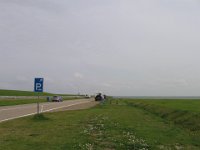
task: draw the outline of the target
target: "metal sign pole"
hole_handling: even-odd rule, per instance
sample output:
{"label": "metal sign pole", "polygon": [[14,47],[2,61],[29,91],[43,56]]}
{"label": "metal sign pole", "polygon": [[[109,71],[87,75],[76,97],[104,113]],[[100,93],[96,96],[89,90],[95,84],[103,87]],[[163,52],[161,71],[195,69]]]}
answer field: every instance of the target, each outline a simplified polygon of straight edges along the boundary
{"label": "metal sign pole", "polygon": [[34,83],[34,92],[37,93],[38,98],[37,107],[37,114],[41,113],[40,112],[40,111],[39,108],[40,110],[39,105],[39,95],[40,97],[39,92],[43,92],[43,86],[44,78],[35,78]]}
{"label": "metal sign pole", "polygon": [[39,102],[37,102],[37,114],[39,114],[40,113],[39,108]]}

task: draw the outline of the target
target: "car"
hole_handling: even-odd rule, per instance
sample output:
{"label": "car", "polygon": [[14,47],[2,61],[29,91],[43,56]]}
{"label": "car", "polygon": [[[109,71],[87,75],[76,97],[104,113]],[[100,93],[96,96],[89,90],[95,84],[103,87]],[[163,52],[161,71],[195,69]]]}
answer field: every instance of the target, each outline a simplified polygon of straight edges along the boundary
{"label": "car", "polygon": [[62,102],[63,100],[61,96],[53,96],[52,101],[53,102]]}
{"label": "car", "polygon": [[87,99],[91,98],[91,96],[87,94],[83,97],[85,97]]}
{"label": "car", "polygon": [[100,93],[98,93],[95,97],[95,101],[100,101],[104,100],[104,98],[102,94]]}

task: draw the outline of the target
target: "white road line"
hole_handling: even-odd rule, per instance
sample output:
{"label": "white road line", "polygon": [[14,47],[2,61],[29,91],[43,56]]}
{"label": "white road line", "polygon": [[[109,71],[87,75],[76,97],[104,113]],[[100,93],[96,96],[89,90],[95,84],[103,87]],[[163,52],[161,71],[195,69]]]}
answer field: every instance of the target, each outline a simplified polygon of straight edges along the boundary
{"label": "white road line", "polygon": [[36,114],[36,112],[34,113],[32,113],[20,116],[9,118],[5,119],[0,121],[0,123],[6,121],[15,119],[24,117]]}
{"label": "white road line", "polygon": [[[76,105],[90,102],[91,101],[87,101],[85,102],[81,102],[69,105],[60,107],[53,108],[48,110],[43,111],[43,112],[47,112],[58,109],[63,108],[65,108]],[[36,114],[38,112],[33,112],[35,113],[32,113],[20,116],[8,118],[0,121],[0,123],[3,122],[10,120],[11,120],[24,117]]]}
{"label": "white road line", "polygon": [[[38,103],[33,103],[31,104],[26,104],[24,104],[28,106],[17,106],[17,104],[15,108],[10,108],[0,109],[0,111],[12,110],[24,108],[28,109],[28,107],[33,107],[33,105],[32,104],[36,104]],[[45,106],[52,105],[52,103],[51,103],[45,102],[47,103],[39,103],[42,104]],[[65,102],[65,101],[64,100],[64,102]],[[66,100],[66,102],[67,102],[67,101]],[[5,105],[5,107],[6,107],[6,106]],[[14,106],[13,105],[13,107],[14,107]]]}
{"label": "white road line", "polygon": [[44,105],[42,105],[41,110],[42,113],[43,111]]}

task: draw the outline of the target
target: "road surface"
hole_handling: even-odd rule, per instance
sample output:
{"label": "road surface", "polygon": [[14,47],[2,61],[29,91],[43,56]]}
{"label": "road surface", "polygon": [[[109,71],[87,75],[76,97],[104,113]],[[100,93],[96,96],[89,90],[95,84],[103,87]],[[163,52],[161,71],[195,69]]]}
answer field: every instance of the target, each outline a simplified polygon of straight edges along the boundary
{"label": "road surface", "polygon": [[[0,122],[2,122],[10,120],[27,116],[33,115],[37,113],[37,105],[35,102],[34,104],[30,104],[11,106],[6,106],[0,107]],[[71,107],[76,108],[74,109],[79,109],[78,106],[84,107],[83,106],[83,105],[87,105],[90,106],[92,102],[93,104],[94,102],[94,100],[92,99],[82,99],[78,100],[69,100],[61,102],[52,102],[40,103],[39,106],[39,111],[42,112],[47,112],[59,110],[67,110],[69,107],[69,111]]]}

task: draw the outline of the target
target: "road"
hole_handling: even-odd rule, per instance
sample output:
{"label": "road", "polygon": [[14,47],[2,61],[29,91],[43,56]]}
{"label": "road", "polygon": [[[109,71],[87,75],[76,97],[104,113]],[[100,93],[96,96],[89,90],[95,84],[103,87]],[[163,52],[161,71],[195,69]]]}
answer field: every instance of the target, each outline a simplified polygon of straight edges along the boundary
{"label": "road", "polygon": [[[35,103],[33,104],[18,105],[14,106],[6,106],[0,107],[0,122],[2,122],[10,120],[27,116],[33,115],[37,113],[37,104]],[[40,103],[39,106],[39,111],[42,112],[48,112],[57,110],[62,109],[64,109],[76,106],[90,103],[94,102],[94,100],[92,99],[81,99],[79,100],[69,100],[61,102],[52,102]]]}

